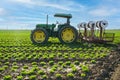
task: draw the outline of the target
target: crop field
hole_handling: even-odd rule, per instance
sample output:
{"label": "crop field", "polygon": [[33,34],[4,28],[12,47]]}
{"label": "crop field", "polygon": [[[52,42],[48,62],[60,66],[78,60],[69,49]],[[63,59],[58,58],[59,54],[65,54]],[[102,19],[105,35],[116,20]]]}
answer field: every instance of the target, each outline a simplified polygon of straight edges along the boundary
{"label": "crop field", "polygon": [[0,33],[0,80],[108,80],[111,76],[110,72],[114,70],[114,66],[119,63],[117,63],[120,57],[120,56],[116,50],[117,46],[120,42],[120,30],[109,30],[106,32],[114,32],[116,36],[114,42],[111,44],[101,44],[85,43],[79,42],[72,44],[61,44],[57,38],[49,38],[49,40],[47,44],[39,45],[33,45],[30,39],[30,32],[32,31],[26,30],[1,30]]}

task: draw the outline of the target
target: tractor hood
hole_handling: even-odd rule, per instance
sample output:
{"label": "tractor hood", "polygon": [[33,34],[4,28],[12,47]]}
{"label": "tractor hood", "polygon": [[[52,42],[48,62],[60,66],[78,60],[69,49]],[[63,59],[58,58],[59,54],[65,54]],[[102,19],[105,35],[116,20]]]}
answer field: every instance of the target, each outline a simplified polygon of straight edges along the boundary
{"label": "tractor hood", "polygon": [[72,15],[70,14],[65,14],[57,13],[53,16],[55,17],[59,17],[68,18],[72,18]]}
{"label": "tractor hood", "polygon": [[43,28],[50,27],[48,28],[53,27],[56,25],[52,24],[47,24],[49,25],[45,24],[38,24],[37,23],[36,28]]}
{"label": "tractor hood", "polygon": [[46,24],[37,24],[36,27],[46,27]]}

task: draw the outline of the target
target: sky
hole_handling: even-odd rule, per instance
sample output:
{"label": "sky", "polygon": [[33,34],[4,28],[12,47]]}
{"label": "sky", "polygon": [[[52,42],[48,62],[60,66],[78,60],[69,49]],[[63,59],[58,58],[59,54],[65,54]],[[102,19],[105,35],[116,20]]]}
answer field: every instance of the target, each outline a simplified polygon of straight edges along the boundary
{"label": "sky", "polygon": [[57,23],[55,22],[57,21],[61,23],[65,23],[66,20],[61,18],[55,18],[53,15],[56,13],[61,13],[72,14],[71,25],[75,26],[77,29],[77,24],[84,22],[88,23],[90,21],[97,21],[104,20],[108,21],[109,25],[108,25],[107,29],[120,29],[120,0],[0,0],[0,29],[34,29],[36,24],[46,24],[46,15],[49,15],[49,24]]}

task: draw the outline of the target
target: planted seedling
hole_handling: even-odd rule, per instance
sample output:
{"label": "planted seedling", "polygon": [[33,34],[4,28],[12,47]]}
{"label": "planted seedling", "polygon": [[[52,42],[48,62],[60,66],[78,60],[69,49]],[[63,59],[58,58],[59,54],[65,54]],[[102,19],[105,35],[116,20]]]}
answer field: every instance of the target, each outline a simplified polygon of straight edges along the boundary
{"label": "planted seedling", "polygon": [[74,63],[75,65],[79,65],[79,61],[75,61]]}
{"label": "planted seedling", "polygon": [[11,68],[12,71],[16,71],[18,69]]}
{"label": "planted seedling", "polygon": [[59,61],[58,64],[61,65],[63,64],[63,61]]}
{"label": "planted seedling", "polygon": [[50,72],[50,74],[54,74],[55,70],[52,69],[48,72]]}
{"label": "planted seedling", "polygon": [[30,70],[26,73],[29,75],[34,75],[35,73],[36,72],[32,69],[33,70]]}
{"label": "planted seedling", "polygon": [[51,66],[54,65],[54,61],[49,61],[49,65]]}
{"label": "planted seedling", "polygon": [[95,64],[96,62],[96,60],[91,60],[91,63]]}
{"label": "planted seedling", "polygon": [[47,78],[47,75],[43,75],[41,78],[44,80],[48,79]]}
{"label": "planted seedling", "polygon": [[67,61],[66,64],[68,66],[70,66],[71,62],[69,61]]}
{"label": "planted seedling", "polygon": [[4,65],[3,68],[6,69],[9,67],[6,65]]}
{"label": "planted seedling", "polygon": [[12,76],[10,75],[6,75],[6,77],[5,75],[3,79],[6,80],[12,80]]}
{"label": "planted seedling", "polygon": [[74,74],[72,73],[68,73],[67,76],[69,79],[73,79],[74,78]]}
{"label": "planted seedling", "polygon": [[48,55],[46,54],[45,54],[41,57],[44,59],[48,59]]}
{"label": "planted seedling", "polygon": [[63,57],[64,59],[68,59],[69,57],[64,55]]}
{"label": "planted seedling", "polygon": [[37,65],[37,62],[32,62],[32,65]]}
{"label": "planted seedling", "polygon": [[71,53],[70,56],[71,58],[75,58],[76,57],[74,53]]}
{"label": "planted seedling", "polygon": [[17,62],[13,62],[13,65],[17,65]]}
{"label": "planted seedling", "polygon": [[52,53],[50,56],[49,54],[49,59],[54,59],[54,55]]}
{"label": "planted seedling", "polygon": [[27,71],[23,70],[21,71],[21,75],[25,76],[26,74],[27,76]]}
{"label": "planted seedling", "polygon": [[33,59],[32,58],[32,56],[30,55],[26,58],[29,60]]}
{"label": "planted seedling", "polygon": [[36,80],[36,75],[32,75],[28,78],[31,80]]}
{"label": "planted seedling", "polygon": [[0,72],[4,71],[6,69],[2,67],[0,68]]}
{"label": "planted seedling", "polygon": [[22,67],[25,69],[28,69],[28,66],[26,65]]}
{"label": "planted seedling", "polygon": [[89,70],[88,66],[84,65],[81,66],[83,67],[81,67],[83,72],[89,72]]}
{"label": "planted seedling", "polygon": [[46,73],[42,70],[39,70],[38,73],[40,75],[44,75]]}
{"label": "planted seedling", "polygon": [[51,67],[56,68],[59,66],[56,64]]}
{"label": "planted seedling", "polygon": [[77,68],[76,67],[72,67],[72,72],[75,73],[77,72]]}
{"label": "planted seedling", "polygon": [[5,57],[4,60],[7,61],[10,59],[7,57]]}
{"label": "planted seedling", "polygon": [[41,67],[42,66],[45,66],[47,64],[44,62],[40,62]]}
{"label": "planted seedling", "polygon": [[2,62],[0,62],[0,67],[2,64]]}
{"label": "planted seedling", "polygon": [[5,62],[5,65],[9,65],[10,63],[9,62]]}
{"label": "planted seedling", "polygon": [[58,53],[58,55],[57,53],[58,57],[62,57],[62,53]]}
{"label": "planted seedling", "polygon": [[74,64],[70,64],[71,69],[72,67],[76,67],[75,66]]}
{"label": "planted seedling", "polygon": [[36,71],[40,69],[38,68],[40,67],[36,66],[31,69],[34,71]]}
{"label": "planted seedling", "polygon": [[82,77],[86,77],[86,74],[85,73],[81,73],[80,76]]}
{"label": "planted seedling", "polygon": [[23,80],[23,76],[17,76],[17,80]]}
{"label": "planted seedling", "polygon": [[11,68],[17,69],[20,67],[18,66],[14,66]]}
{"label": "planted seedling", "polygon": [[64,68],[66,68],[67,67],[65,63],[63,63],[62,66]]}
{"label": "planted seedling", "polygon": [[55,76],[57,80],[62,80],[62,75],[60,74],[56,74]]}

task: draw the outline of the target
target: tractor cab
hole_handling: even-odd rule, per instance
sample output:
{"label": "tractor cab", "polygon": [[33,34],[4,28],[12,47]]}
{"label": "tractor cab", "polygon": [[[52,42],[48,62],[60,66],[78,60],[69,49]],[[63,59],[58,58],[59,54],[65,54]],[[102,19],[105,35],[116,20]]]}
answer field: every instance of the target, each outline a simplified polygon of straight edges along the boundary
{"label": "tractor cab", "polygon": [[66,25],[70,25],[70,18],[72,18],[72,15],[70,14],[65,14],[57,13],[53,16],[55,17],[59,17],[68,19],[67,20],[66,23],[62,24],[58,24],[60,23],[57,21],[54,28],[54,31],[58,31],[59,26]]}
{"label": "tractor cab", "polygon": [[58,17],[65,18],[67,19],[66,24],[70,24],[70,18],[72,18],[72,15],[70,14],[62,14],[58,13],[54,15],[54,17]]}

